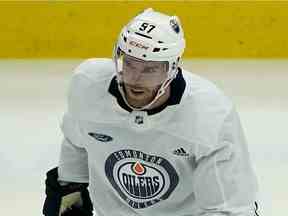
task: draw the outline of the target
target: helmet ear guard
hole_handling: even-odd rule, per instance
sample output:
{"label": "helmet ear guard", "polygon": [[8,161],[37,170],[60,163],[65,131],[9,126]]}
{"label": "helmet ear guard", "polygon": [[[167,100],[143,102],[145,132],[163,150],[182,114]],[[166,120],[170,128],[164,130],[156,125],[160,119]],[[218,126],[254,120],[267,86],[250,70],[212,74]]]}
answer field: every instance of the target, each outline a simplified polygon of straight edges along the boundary
{"label": "helmet ear guard", "polygon": [[[151,7],[135,17],[122,29],[114,48],[113,58],[115,62],[120,93],[124,89],[120,89],[123,83],[123,79],[121,76],[121,72],[122,64],[119,60],[122,54],[128,55],[147,62],[168,62],[167,78],[162,81],[159,91],[155,98],[152,102],[154,102],[165,93],[165,89],[169,86],[170,82],[176,77],[178,70],[178,65],[185,48],[185,43],[184,34],[178,17],[174,16],[170,16],[154,11]],[[152,104],[150,102],[149,104],[137,110],[141,110],[149,108]],[[135,110],[136,108],[132,107],[126,102],[128,106]],[[122,96],[125,101],[125,95],[123,92]]]}

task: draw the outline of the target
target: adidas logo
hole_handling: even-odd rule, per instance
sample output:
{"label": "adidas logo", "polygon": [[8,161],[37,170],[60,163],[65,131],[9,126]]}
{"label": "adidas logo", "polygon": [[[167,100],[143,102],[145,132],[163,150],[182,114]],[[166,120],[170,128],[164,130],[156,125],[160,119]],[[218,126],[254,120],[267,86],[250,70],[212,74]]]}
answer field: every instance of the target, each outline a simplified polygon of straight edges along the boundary
{"label": "adidas logo", "polygon": [[189,156],[189,152],[188,154],[182,147],[173,151],[173,154],[180,156]]}

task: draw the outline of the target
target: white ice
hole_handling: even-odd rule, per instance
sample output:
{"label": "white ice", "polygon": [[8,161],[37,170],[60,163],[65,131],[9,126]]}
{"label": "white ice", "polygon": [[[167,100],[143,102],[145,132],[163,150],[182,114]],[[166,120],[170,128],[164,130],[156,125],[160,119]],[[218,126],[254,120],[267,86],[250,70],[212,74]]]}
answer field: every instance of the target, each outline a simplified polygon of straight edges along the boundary
{"label": "white ice", "polygon": [[[45,172],[57,164],[62,136],[59,127],[60,120],[66,107],[66,93],[72,69],[82,60],[0,60],[0,67],[0,172],[0,215],[19,216],[40,216],[44,198],[44,186]],[[250,153],[259,182],[260,190],[260,215],[279,216],[288,214],[288,80],[288,60],[205,60],[196,59],[185,62],[183,66],[192,70],[192,72],[203,76],[214,82],[230,96],[237,106],[249,144]]]}

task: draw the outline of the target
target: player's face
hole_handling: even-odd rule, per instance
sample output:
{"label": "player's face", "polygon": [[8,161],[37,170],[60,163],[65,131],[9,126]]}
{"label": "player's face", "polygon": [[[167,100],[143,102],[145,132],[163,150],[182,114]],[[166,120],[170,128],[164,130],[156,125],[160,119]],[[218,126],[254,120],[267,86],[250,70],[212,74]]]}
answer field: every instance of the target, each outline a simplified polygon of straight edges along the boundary
{"label": "player's face", "polygon": [[122,75],[127,99],[129,104],[137,108],[142,107],[148,104],[153,100],[156,95],[158,90],[163,82],[167,77],[167,62],[145,61],[126,55],[124,56],[123,63],[123,68]]}

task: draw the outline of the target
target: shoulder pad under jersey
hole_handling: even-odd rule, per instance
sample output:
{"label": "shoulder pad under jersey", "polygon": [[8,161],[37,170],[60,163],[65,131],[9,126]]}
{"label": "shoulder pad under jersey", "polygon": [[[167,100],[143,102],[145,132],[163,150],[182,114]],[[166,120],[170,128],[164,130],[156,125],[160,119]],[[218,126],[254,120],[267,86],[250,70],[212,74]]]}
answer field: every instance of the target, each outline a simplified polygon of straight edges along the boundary
{"label": "shoulder pad under jersey", "polygon": [[116,75],[114,63],[111,59],[97,58],[92,58],[94,59],[89,59],[80,64],[74,71],[70,85],[68,96],[68,111],[76,111],[80,109],[82,110],[86,108],[90,103],[94,103],[100,100],[107,92],[112,77]]}

